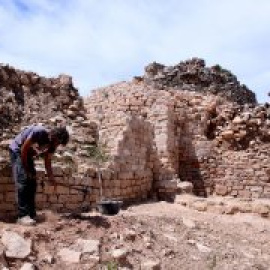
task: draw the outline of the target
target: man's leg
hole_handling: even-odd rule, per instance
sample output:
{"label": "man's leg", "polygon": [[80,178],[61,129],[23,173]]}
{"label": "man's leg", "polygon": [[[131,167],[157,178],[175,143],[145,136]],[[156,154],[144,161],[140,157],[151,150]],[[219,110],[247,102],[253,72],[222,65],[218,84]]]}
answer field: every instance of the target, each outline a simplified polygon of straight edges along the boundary
{"label": "man's leg", "polygon": [[12,170],[13,178],[15,182],[16,194],[17,203],[18,211],[18,216],[19,218],[30,215],[29,214],[29,204],[28,206],[29,186],[27,176],[22,164],[21,156],[17,153],[13,153],[12,151],[11,156],[12,166]]}
{"label": "man's leg", "polygon": [[36,216],[36,206],[35,199],[37,187],[36,172],[34,162],[32,158],[28,158],[28,167],[31,172],[31,179],[29,179],[29,195],[28,199],[29,210],[29,214],[31,218],[35,218]]}

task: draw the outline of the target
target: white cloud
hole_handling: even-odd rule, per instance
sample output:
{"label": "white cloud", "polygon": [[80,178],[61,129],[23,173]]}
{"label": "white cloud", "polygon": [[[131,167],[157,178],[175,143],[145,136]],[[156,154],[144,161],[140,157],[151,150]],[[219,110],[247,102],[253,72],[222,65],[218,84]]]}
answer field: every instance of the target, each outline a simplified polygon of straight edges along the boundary
{"label": "white cloud", "polygon": [[8,63],[22,69],[32,70],[47,76],[55,76],[61,73],[68,73],[72,75],[76,84],[80,89],[82,95],[88,94],[91,88],[101,86],[121,80],[129,80],[132,75],[139,75],[143,73],[143,66],[154,60],[170,65],[194,56],[203,57],[209,65],[218,63],[236,74],[241,82],[246,84],[256,92],[260,101],[267,100],[266,93],[269,88],[265,89],[270,83],[269,71],[270,67],[270,1],[262,0],[259,3],[251,0],[223,0],[219,1],[209,0],[185,1],[169,0],[165,1],[157,0],[113,0],[72,0],[68,1],[38,0],[3,0],[0,4],[0,61]]}

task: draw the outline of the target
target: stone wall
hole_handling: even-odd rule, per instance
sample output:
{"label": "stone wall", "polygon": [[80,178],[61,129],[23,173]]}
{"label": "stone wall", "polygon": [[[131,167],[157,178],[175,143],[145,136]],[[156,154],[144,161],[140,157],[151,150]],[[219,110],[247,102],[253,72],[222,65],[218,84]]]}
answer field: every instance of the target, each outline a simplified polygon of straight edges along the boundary
{"label": "stone wall", "polygon": [[[123,82],[93,91],[89,97],[82,101],[68,76],[64,76],[54,79],[40,77],[33,73],[25,73],[6,66],[1,66],[0,84],[2,97],[0,105],[5,114],[0,116],[1,125],[0,140],[0,198],[2,211],[12,212],[14,208],[14,187],[10,175],[10,166],[8,160],[8,141],[25,125],[38,122],[49,126],[66,125],[71,132],[71,141],[65,149],[60,149],[55,155],[54,165],[57,176],[58,186],[55,194],[49,185],[39,186],[37,201],[40,208],[54,208],[62,211],[75,209],[84,204],[89,206],[100,199],[100,188],[97,171],[98,166],[102,174],[103,197],[110,199],[115,198],[127,201],[144,199],[154,195],[173,194],[179,192],[179,185],[184,181],[194,184],[194,194],[202,196],[216,195],[252,198],[270,198],[270,159],[269,155],[270,141],[270,104],[257,105],[254,93],[239,83],[234,75],[220,68],[206,68],[201,60],[194,59],[169,68],[162,65],[147,66],[145,77],[137,77],[131,82]],[[108,160],[98,165],[89,152],[102,146],[105,150]],[[43,168],[38,175],[39,182],[46,182]],[[90,193],[76,190],[71,187],[84,188],[91,187]],[[68,187],[64,187],[61,183],[68,183]]]}
{"label": "stone wall", "polygon": [[[78,91],[73,85],[71,76],[61,74],[56,78],[46,78],[35,73],[22,71],[14,68],[8,65],[0,65],[0,186],[1,212],[10,211],[14,210],[15,197],[14,196],[14,183],[12,182],[10,174],[9,151],[8,147],[11,139],[25,127],[32,124],[39,124],[44,126],[49,129],[58,126],[66,126],[71,135],[69,144],[64,148],[58,150],[55,154],[55,158],[53,163],[56,168],[57,176],[58,181],[68,181],[69,185],[81,185],[81,182],[88,179],[84,172],[86,168],[90,166],[92,173],[90,174],[95,176],[95,171],[92,160],[88,157],[87,147],[96,145],[98,140],[97,127],[96,123],[90,121],[86,118],[85,111],[83,104],[83,99],[79,96]],[[55,195],[50,188],[45,186],[43,191],[39,185],[37,200],[40,207],[55,207],[61,210],[81,205],[82,198],[82,192],[77,193],[73,190],[59,186]],[[86,204],[92,202],[97,194],[96,187],[91,191],[91,198],[87,197],[83,200]],[[69,173],[59,173],[59,168],[64,165],[68,167],[64,171]],[[41,182],[44,178],[44,174],[38,173],[38,181]]]}
{"label": "stone wall", "polygon": [[[141,173],[146,175],[152,171],[153,179],[153,187],[160,191],[167,187],[170,191],[177,188],[177,181],[187,181],[193,183],[195,193],[201,196],[207,196],[211,194],[236,196],[241,197],[254,197],[269,198],[269,158],[265,149],[269,149],[269,121],[270,113],[268,105],[243,105],[228,101],[227,97],[205,93],[199,93],[194,91],[169,88],[163,90],[155,88],[139,78],[130,83],[125,82],[96,90],[85,102],[89,118],[103,119],[100,125],[100,137],[105,140],[113,156],[119,157],[115,161],[115,166],[121,161],[120,174],[125,171],[131,171],[132,166],[139,165],[139,161],[133,158],[134,153],[140,153],[142,145],[128,144],[124,147],[119,147],[123,139],[124,131],[128,125],[123,119],[138,119],[151,127],[152,137],[148,145],[148,152],[150,163],[146,163],[144,169]],[[139,128],[129,135],[129,141],[136,134],[144,133],[143,129]]]}
{"label": "stone wall", "polygon": [[[38,209],[53,209],[59,211],[71,211],[82,210],[90,207],[92,203],[94,203],[98,196],[97,181],[96,179],[88,175],[74,175],[70,166],[54,166],[54,172],[57,184],[55,191],[53,186],[48,184],[44,168],[38,165],[37,170],[38,186],[36,198],[37,206]],[[0,171],[0,206],[1,212],[0,217],[14,216],[16,209],[15,184],[11,178],[11,171],[10,164],[6,163],[4,167],[3,162]]]}

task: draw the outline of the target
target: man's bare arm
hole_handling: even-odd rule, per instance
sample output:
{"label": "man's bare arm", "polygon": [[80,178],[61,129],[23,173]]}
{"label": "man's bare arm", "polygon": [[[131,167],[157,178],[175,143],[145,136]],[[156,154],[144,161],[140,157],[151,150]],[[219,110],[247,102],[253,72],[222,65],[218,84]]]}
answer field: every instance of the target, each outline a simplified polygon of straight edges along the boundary
{"label": "man's bare arm", "polygon": [[55,181],[53,173],[51,164],[52,154],[46,153],[44,157],[45,167],[48,178],[49,181],[53,182]]}
{"label": "man's bare arm", "polygon": [[32,142],[31,138],[27,139],[26,139],[21,148],[21,154],[22,164],[27,175],[30,176],[30,172],[28,166],[28,154],[29,150],[33,143]]}

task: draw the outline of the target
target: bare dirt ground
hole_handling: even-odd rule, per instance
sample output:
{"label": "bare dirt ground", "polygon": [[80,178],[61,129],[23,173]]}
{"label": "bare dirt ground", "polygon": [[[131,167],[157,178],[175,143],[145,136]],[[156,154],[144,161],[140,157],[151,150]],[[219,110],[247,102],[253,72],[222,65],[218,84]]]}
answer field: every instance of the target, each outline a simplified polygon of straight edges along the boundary
{"label": "bare dirt ground", "polygon": [[[172,269],[195,270],[213,269],[220,270],[226,269],[249,270],[253,269],[262,270],[270,269],[270,219],[253,214],[246,214],[224,215],[215,213],[201,212],[185,207],[179,204],[173,204],[165,202],[151,202],[129,207],[115,216],[103,216],[97,213],[86,213],[79,215],[62,215],[46,211],[40,213],[44,218],[34,227],[25,227],[12,223],[0,222],[1,233],[6,230],[16,232],[25,238],[32,240],[32,253],[25,259],[7,259],[7,269],[20,269],[25,262],[30,262],[33,268],[28,269],[105,269],[111,270],[120,269],[161,269],[168,270]],[[59,251],[64,248],[71,248],[78,239],[88,239],[99,240],[98,255],[87,257],[80,256],[79,261],[73,263],[60,257]],[[70,253],[71,261],[74,254]]]}

